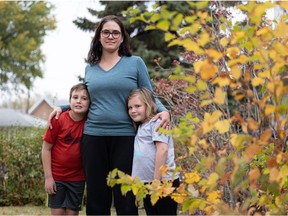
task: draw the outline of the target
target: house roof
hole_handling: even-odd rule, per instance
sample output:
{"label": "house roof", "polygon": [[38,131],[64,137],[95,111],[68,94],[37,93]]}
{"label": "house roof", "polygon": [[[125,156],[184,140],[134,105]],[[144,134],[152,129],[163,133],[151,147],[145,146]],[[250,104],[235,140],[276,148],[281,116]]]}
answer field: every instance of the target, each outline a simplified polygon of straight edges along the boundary
{"label": "house roof", "polygon": [[38,106],[43,102],[46,102],[53,110],[55,106],[49,99],[43,98],[39,100],[35,103],[33,105],[28,111],[29,114],[33,113]]}
{"label": "house roof", "polygon": [[43,98],[39,100],[35,103],[33,105],[28,111],[29,114],[33,113],[38,107],[42,102],[46,102],[53,110],[56,106],[66,105],[70,103],[69,102],[68,100],[61,99],[63,100],[58,100],[54,101],[47,98]]}
{"label": "house roof", "polygon": [[39,127],[43,128],[47,127],[47,121],[43,120],[27,114],[24,114],[18,111],[12,109],[6,108],[0,108],[0,128],[7,127],[17,126],[22,127]]}

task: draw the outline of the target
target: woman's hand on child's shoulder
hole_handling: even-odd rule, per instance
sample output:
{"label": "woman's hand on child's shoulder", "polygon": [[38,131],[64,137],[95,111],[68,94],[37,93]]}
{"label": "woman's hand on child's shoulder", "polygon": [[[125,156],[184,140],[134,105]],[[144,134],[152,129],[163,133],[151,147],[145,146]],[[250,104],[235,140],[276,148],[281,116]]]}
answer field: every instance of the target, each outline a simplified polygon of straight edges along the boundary
{"label": "woman's hand on child's shoulder", "polygon": [[56,119],[58,119],[62,111],[61,107],[56,107],[50,114],[48,118],[48,124],[50,129],[52,129],[52,125],[51,122],[54,116],[55,116]]}
{"label": "woman's hand on child's shoulder", "polygon": [[153,121],[157,121],[155,120],[160,119],[161,121],[158,126],[156,130],[158,131],[161,127],[165,129],[169,129],[170,125],[170,113],[167,111],[163,111],[157,114],[153,117]]}

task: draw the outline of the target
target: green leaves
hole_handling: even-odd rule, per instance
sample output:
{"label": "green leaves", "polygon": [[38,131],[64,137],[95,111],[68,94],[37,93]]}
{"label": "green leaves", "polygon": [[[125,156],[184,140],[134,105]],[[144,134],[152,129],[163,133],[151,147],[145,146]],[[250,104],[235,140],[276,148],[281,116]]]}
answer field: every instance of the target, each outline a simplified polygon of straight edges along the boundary
{"label": "green leaves", "polygon": [[44,76],[40,64],[44,62],[45,57],[42,53],[40,48],[44,41],[44,38],[48,31],[55,29],[55,18],[50,13],[53,8],[50,4],[42,1],[38,2],[2,1],[0,4],[0,14],[2,15],[0,21],[0,29],[1,33],[0,42],[0,46],[1,50],[0,55],[0,88],[4,88],[11,83],[14,87],[18,86],[19,88],[23,86],[28,89],[33,86],[33,81],[35,78]]}
{"label": "green leaves", "polygon": [[40,128],[29,128],[25,129],[18,127],[13,127],[9,128],[2,128],[0,131],[1,142],[0,149],[0,165],[1,169],[0,176],[1,181],[0,184],[0,206],[11,206],[31,204],[34,205],[43,205],[46,197],[45,190],[43,189],[44,185],[43,176],[43,169],[40,156],[42,144],[42,137],[45,130]]}

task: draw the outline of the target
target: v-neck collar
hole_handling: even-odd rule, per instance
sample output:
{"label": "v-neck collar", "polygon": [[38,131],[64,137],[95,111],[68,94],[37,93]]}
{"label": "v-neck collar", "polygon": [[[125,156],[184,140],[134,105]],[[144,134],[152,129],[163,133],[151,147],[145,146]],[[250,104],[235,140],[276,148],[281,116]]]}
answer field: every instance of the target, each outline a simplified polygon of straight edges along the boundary
{"label": "v-neck collar", "polygon": [[98,65],[98,66],[102,71],[107,73],[115,68],[121,61],[123,57],[119,57],[121,58],[108,70],[106,70],[100,66],[99,62]]}

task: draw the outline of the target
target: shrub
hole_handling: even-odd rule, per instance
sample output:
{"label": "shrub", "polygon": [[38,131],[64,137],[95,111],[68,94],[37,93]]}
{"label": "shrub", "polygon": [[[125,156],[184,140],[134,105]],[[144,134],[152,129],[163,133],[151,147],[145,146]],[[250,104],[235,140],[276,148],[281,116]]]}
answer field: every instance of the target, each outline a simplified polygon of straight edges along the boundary
{"label": "shrub", "polygon": [[[184,69],[179,61],[169,80],[156,84],[158,92],[167,102],[176,113],[176,126],[166,133],[172,134],[177,145],[181,146],[184,151],[177,152],[183,178],[180,187],[174,191],[169,182],[161,183],[155,179],[150,186],[143,185],[137,177],[134,179],[115,169],[108,177],[108,185],[113,186],[120,183],[123,194],[131,189],[139,202],[149,193],[153,198],[150,202],[155,203],[160,197],[170,196],[182,206],[181,212],[195,215],[228,214],[277,214],[286,215],[288,208],[288,155],[287,151],[288,129],[287,111],[288,107],[287,92],[288,25],[287,18],[288,3],[283,1],[269,2],[261,2],[250,1],[238,5],[237,9],[243,12],[246,16],[243,22],[237,22],[233,24],[229,18],[230,14],[225,12],[221,1],[202,1],[198,2],[186,1],[192,14],[186,15],[176,11],[168,11],[166,7],[155,4],[154,11],[141,14],[137,14],[137,9],[132,8],[124,13],[132,16],[131,21],[139,20],[149,24],[146,30],[160,30],[165,32],[165,39],[169,46],[181,46],[185,51],[179,54],[185,62],[190,64],[190,69]],[[282,10],[282,15],[271,21],[265,16],[267,10],[272,8]]]}
{"label": "shrub", "polygon": [[24,128],[14,127],[12,128],[2,128],[0,131],[1,142],[0,147],[0,153],[1,157],[0,162],[0,205],[2,206],[31,204],[38,205],[45,203],[45,196],[43,171],[41,159],[42,136],[44,133],[44,129],[33,128]]}

